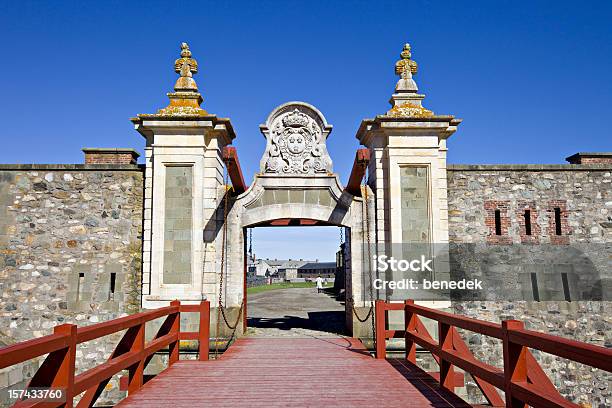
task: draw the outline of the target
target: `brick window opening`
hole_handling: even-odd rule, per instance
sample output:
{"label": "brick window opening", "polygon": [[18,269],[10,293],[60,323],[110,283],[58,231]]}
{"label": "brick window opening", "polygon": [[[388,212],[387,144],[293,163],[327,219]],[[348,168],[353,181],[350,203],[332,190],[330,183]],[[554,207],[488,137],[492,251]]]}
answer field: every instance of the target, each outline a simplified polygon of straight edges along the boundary
{"label": "brick window opening", "polygon": [[562,235],[561,216],[561,210],[559,207],[555,207],[554,210],[554,217],[555,231],[555,235],[559,235],[558,236]]}
{"label": "brick window opening", "polygon": [[494,216],[495,218],[495,234],[499,236],[502,235],[501,220],[501,214],[500,210],[495,210]]}
{"label": "brick window opening", "polygon": [[537,277],[536,273],[531,273],[531,281],[533,296],[533,300],[539,302],[540,300],[539,292],[538,288]]}
{"label": "brick window opening", "polygon": [[525,210],[524,214],[525,224],[525,234],[529,236],[533,235],[532,234],[531,221],[531,211],[529,210]]}
{"label": "brick window opening", "polygon": [[508,245],[512,244],[512,238],[509,234],[510,222],[510,218],[508,214],[510,203],[509,201],[492,200],[484,202],[485,218],[485,225],[488,230],[487,241],[488,244],[497,245]]}
{"label": "brick window opening", "polygon": [[114,296],[116,284],[116,272],[115,274],[114,272],[110,274],[110,279],[109,296],[109,300],[114,300]]}
{"label": "brick window opening", "polygon": [[571,302],[571,298],[570,294],[568,278],[567,273],[562,273],[561,275],[562,279],[563,289],[565,301],[570,302]]}
{"label": "brick window opening", "polygon": [[81,300],[84,283],[84,273],[80,271],[79,276],[77,283],[76,300],[77,301]]}

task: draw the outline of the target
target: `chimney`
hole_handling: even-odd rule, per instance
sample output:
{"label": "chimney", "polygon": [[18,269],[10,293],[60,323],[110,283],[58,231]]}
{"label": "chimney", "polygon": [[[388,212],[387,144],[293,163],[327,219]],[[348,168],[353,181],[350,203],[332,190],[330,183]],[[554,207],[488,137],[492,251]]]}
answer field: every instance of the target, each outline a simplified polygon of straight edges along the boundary
{"label": "chimney", "polygon": [[85,156],[85,164],[116,164],[120,165],[125,164],[137,164],[137,160],[140,154],[135,149],[127,148],[83,148],[82,150]]}
{"label": "chimney", "polygon": [[580,152],[566,158],[566,162],[567,161],[571,164],[612,164],[612,152]]}

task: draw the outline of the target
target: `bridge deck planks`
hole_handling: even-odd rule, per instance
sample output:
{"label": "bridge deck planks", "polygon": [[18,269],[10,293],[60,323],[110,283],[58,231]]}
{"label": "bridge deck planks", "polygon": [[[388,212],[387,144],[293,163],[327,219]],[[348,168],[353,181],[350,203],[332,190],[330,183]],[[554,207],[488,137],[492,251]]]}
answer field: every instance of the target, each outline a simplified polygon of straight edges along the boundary
{"label": "bridge deck planks", "polygon": [[123,400],[117,407],[171,407],[175,408],[216,407],[281,407],[285,406],[316,407],[340,406],[359,407],[470,407],[453,394],[439,387],[436,382],[419,369],[401,360],[378,360],[371,358],[359,340],[347,338],[250,338],[246,337],[236,341],[225,354],[217,360],[203,362],[193,361],[179,361],[144,385],[142,389]]}

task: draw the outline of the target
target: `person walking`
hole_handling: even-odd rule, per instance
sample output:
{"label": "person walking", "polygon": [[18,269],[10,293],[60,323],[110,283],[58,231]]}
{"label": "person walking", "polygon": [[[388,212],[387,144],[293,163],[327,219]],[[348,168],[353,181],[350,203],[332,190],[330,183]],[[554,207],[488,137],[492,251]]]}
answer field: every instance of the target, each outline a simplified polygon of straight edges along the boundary
{"label": "person walking", "polygon": [[316,278],[316,282],[317,292],[320,293],[321,293],[323,289],[323,280],[321,276],[320,275]]}

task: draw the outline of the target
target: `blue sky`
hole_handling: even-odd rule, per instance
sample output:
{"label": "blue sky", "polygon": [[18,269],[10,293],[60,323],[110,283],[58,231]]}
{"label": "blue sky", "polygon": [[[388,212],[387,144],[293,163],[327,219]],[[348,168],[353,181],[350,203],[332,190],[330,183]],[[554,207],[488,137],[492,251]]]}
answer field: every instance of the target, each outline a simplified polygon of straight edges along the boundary
{"label": "blue sky", "polygon": [[188,42],[201,68],[196,78],[205,99],[203,107],[210,112],[231,119],[238,135],[235,143],[248,183],[258,167],[265,143],[257,127],[274,107],[289,100],[303,100],[318,107],[334,127],[328,142],[335,169],[346,182],[358,143],[354,136],[361,120],[385,112],[396,80],[392,69],[404,42],[410,42],[420,71],[415,78],[422,92],[426,94],[425,105],[436,113],[457,115],[465,121],[449,142],[449,163],[562,163],[565,157],[578,151],[612,151],[612,137],[606,123],[612,115],[612,2],[539,1],[401,2],[368,1],[346,2],[327,1],[187,2],[7,2],[0,3],[0,31],[2,46],[0,115],[2,119],[0,163],[81,163],[81,147],[132,147],[142,151],[143,141],[127,119],[138,113],[152,113],[167,104],[166,92],[171,91],[176,77],[172,67],[182,41]]}

